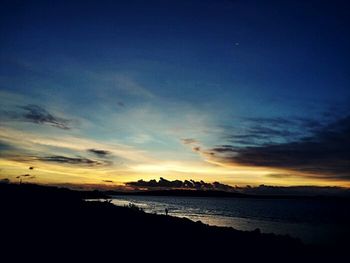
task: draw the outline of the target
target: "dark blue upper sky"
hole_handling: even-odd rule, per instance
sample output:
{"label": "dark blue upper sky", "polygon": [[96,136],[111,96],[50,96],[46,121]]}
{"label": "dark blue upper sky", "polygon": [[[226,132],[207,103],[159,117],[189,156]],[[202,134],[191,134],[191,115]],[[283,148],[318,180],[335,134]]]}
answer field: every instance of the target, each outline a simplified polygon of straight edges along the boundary
{"label": "dark blue upper sky", "polygon": [[[221,145],[236,147],[260,146],[275,143],[288,143],[309,136],[347,116],[349,112],[350,97],[349,78],[350,45],[349,26],[350,8],[347,1],[189,1],[2,1],[0,12],[0,88],[2,92],[2,110],[6,112],[21,105],[36,105],[61,114],[68,119],[74,119],[81,133],[90,138],[96,139],[115,138],[127,145],[143,144],[140,148],[153,152],[157,159],[168,148],[168,158],[173,158],[182,146],[177,144],[182,138],[194,138],[202,147],[211,148]],[[246,141],[249,136],[255,136],[254,140]],[[6,123],[12,118],[6,117]]]}
{"label": "dark blue upper sky", "polygon": [[258,104],[260,98],[279,98],[283,100],[310,100],[331,102],[340,99],[349,98],[348,68],[350,39],[348,34],[349,18],[349,8],[345,1],[247,1],[7,1],[1,9],[1,55],[3,59],[16,57],[38,62],[55,64],[64,56],[94,69],[103,70],[120,68],[140,74],[140,81],[147,82],[158,94],[198,101],[217,94],[220,100],[223,93],[228,98],[252,96]]}

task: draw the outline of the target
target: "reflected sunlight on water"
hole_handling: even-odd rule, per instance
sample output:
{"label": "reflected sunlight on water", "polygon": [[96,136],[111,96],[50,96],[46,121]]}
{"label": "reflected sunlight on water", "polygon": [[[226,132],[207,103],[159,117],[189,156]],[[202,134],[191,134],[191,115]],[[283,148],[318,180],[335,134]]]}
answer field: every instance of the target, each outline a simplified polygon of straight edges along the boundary
{"label": "reflected sunlight on water", "polygon": [[148,213],[165,214],[165,208],[169,209],[169,215],[188,218],[194,221],[200,221],[206,224],[219,226],[232,227],[236,229],[250,231],[258,228],[264,233],[287,234],[301,239],[306,243],[331,243],[335,242],[343,235],[350,233],[347,222],[350,218],[347,204],[339,204],[335,202],[314,200],[272,199],[258,199],[224,198],[184,197],[131,196],[126,195],[124,196],[113,196],[112,203],[119,206],[124,206],[132,203],[143,209]]}

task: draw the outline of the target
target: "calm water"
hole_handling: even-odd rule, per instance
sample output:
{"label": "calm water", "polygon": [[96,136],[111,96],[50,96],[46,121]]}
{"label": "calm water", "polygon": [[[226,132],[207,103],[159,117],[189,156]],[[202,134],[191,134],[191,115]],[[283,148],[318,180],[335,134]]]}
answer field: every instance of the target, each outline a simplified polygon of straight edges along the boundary
{"label": "calm water", "polygon": [[112,202],[116,205],[122,206],[132,203],[144,209],[145,212],[151,213],[164,214],[165,208],[169,209],[169,215],[180,217],[185,217],[195,221],[199,220],[209,225],[226,226],[233,227],[240,230],[253,230],[257,228],[266,233],[287,234],[301,239],[306,243],[336,243],[342,236],[350,234],[350,208],[349,203],[341,203],[329,200],[314,200],[260,199],[227,198],[185,197],[165,197],[143,196],[113,196]]}

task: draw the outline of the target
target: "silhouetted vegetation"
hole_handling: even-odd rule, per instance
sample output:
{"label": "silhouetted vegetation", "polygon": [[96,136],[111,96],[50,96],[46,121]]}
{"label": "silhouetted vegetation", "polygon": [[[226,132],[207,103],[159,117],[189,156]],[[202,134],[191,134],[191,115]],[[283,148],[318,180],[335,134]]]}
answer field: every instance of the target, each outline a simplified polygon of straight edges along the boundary
{"label": "silhouetted vegetation", "polygon": [[144,210],[136,205],[132,203],[128,203],[130,204],[123,206],[126,207],[135,211],[144,212]]}

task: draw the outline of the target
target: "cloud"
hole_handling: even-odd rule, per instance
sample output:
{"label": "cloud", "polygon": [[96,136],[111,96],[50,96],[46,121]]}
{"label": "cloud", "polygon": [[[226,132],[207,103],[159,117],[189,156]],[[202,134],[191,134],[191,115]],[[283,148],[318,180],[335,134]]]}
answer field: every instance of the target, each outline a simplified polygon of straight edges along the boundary
{"label": "cloud", "polygon": [[[28,133],[17,132],[16,130],[6,129],[2,130],[0,127],[0,153],[1,159],[6,159],[19,162],[29,163],[28,170],[34,170],[35,166],[31,163],[36,161],[85,166],[105,166],[113,164],[111,160],[105,160],[83,157],[80,155],[87,151],[91,152],[95,155],[102,157],[107,156],[113,152],[107,150],[100,150],[99,144],[94,145],[94,141],[84,140],[79,144],[77,139],[69,137],[72,140],[65,141],[66,138],[63,136],[56,139],[49,140],[48,138],[32,136],[32,134]],[[86,150],[85,145],[92,145],[97,147]],[[67,156],[67,151],[71,155],[76,155],[74,156]]]}
{"label": "cloud", "polygon": [[92,149],[88,149],[88,152],[92,153],[100,157],[104,157],[110,155],[111,153],[111,152],[106,150]]}
{"label": "cloud", "polygon": [[[237,127],[236,126],[232,127],[227,136],[226,134],[226,139],[236,146],[259,146],[274,143],[282,143],[293,141],[309,135],[325,126],[325,120],[317,120],[308,118],[296,117],[290,117],[284,118],[280,117],[270,118],[259,118],[243,118]],[[234,133],[230,132],[235,129]]]}
{"label": "cloud", "polygon": [[249,118],[245,118],[245,120],[250,121],[255,123],[259,123],[264,124],[281,126],[282,125],[292,125],[296,122],[291,118],[287,118],[277,117],[273,118],[259,117],[253,117]]}
{"label": "cloud", "polygon": [[35,159],[45,162],[54,162],[58,163],[75,165],[90,166],[102,166],[110,164],[110,162],[104,161],[99,161],[86,158],[82,157],[76,157],[56,156],[47,156],[45,157],[35,157]]}
{"label": "cloud", "polygon": [[147,163],[157,161],[152,157],[148,156],[146,151],[127,145],[116,142],[110,143],[103,143],[90,139],[85,138],[82,136],[74,136],[66,134],[61,135],[58,137],[53,134],[48,134],[42,135],[33,133],[29,131],[22,131],[11,128],[0,126],[0,142],[2,142],[3,146],[0,145],[0,149],[1,157],[5,157],[8,155],[45,156],[49,153],[53,153],[50,155],[64,155],[68,152],[73,153],[77,156],[83,155],[87,150],[87,145],[91,149],[102,149],[111,153],[112,157],[113,157],[132,162]]}
{"label": "cloud", "polygon": [[23,179],[21,178],[30,179],[34,179],[37,177],[35,175],[25,174],[21,175],[15,177],[18,179]]}
{"label": "cloud", "polygon": [[184,145],[189,146],[192,150],[194,152],[202,154],[210,154],[210,153],[203,150],[203,146],[201,144],[198,140],[191,138],[182,138],[181,141]]}
{"label": "cloud", "polygon": [[181,141],[182,143],[187,145],[188,144],[193,144],[198,143],[198,141],[192,138],[182,138]]}
{"label": "cloud", "polygon": [[191,148],[193,149],[192,150],[195,152],[202,152],[202,150],[200,146],[195,146]]}
{"label": "cloud", "polygon": [[210,150],[216,153],[223,153],[230,152],[234,151],[235,148],[233,146],[229,145],[221,145],[221,146],[213,148]]}
{"label": "cloud", "polygon": [[230,191],[234,190],[234,188],[228,185],[222,184],[218,182],[210,183],[205,183],[204,181],[184,180],[185,181],[178,180],[170,181],[160,177],[159,181],[153,179],[149,181],[140,180],[136,182],[129,182],[125,185],[137,188],[144,188],[152,190],[157,189],[181,189],[202,190],[211,190]]}
{"label": "cloud", "polygon": [[260,125],[265,126],[277,128],[277,127],[281,127],[285,128],[287,127],[304,126],[302,127],[307,128],[311,129],[317,127],[321,127],[325,124],[323,120],[317,120],[309,118],[301,117],[272,117],[268,118],[260,117],[256,117],[254,118],[244,118],[245,121],[250,122],[256,125]]}
{"label": "cloud", "polygon": [[[4,157],[10,160],[21,162],[29,162],[29,163],[37,161],[52,163],[66,164],[70,165],[83,166],[91,167],[108,166],[112,164],[112,162],[103,160],[103,161],[99,160],[95,160],[83,157],[70,157],[57,155],[47,156],[32,155],[18,154],[11,154],[4,156]],[[33,169],[28,168],[31,170]]]}
{"label": "cloud", "polygon": [[225,147],[218,147],[210,149],[209,152],[213,152],[217,160],[226,163],[231,163],[249,166],[256,166],[277,168],[281,168],[300,172],[321,178],[350,180],[350,121],[350,115],[333,123],[315,132],[310,136],[303,137],[295,141],[283,143],[273,143],[250,147],[237,147],[233,145],[225,145]]}
{"label": "cloud", "polygon": [[37,105],[28,105],[24,106],[19,107],[25,110],[25,114],[24,112],[22,116],[26,121],[28,121],[39,124],[47,124],[54,127],[62,129],[70,129],[69,125],[68,127],[69,120],[57,117],[53,115],[47,111],[43,108]]}
{"label": "cloud", "polygon": [[102,180],[102,182],[110,183],[114,183],[114,181],[112,180]]}

